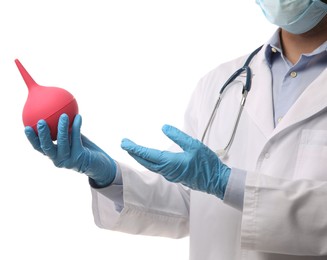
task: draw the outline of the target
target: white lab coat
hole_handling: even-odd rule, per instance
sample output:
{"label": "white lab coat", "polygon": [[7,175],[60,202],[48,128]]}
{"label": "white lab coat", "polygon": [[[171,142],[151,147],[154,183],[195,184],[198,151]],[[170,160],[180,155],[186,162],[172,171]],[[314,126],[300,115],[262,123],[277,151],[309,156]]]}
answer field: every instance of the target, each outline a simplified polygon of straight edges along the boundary
{"label": "white lab coat", "polygon": [[[253,82],[229,156],[223,160],[229,166],[247,171],[243,213],[227,205],[217,197],[196,191],[191,191],[179,185],[167,182],[160,175],[137,172],[125,165],[120,164],[123,176],[124,190],[124,208],[120,214],[116,211],[113,202],[106,196],[110,192],[115,192],[116,187],[101,189],[92,189],[94,218],[97,225],[102,228],[138,234],[165,236],[176,238],[190,235],[190,260],[266,260],[327,259],[327,73],[326,69],[303,93],[278,125],[274,129],[271,74],[264,58],[264,47],[252,60]],[[185,131],[200,140],[218,95],[220,87],[233,72],[242,66],[247,56],[221,65],[202,78],[191,99],[185,117]],[[222,148],[229,137],[234,120],[233,113],[237,112],[239,107],[240,87],[232,86],[227,92],[205,142],[213,150]],[[242,81],[245,77],[238,77]]]}

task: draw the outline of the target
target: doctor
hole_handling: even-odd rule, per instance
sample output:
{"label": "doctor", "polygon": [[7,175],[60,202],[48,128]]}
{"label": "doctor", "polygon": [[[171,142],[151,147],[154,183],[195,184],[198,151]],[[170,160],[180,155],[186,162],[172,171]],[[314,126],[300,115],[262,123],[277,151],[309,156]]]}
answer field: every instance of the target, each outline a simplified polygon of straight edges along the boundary
{"label": "doctor", "polygon": [[[327,30],[327,0],[256,0],[258,4],[269,21],[280,27],[266,44],[250,57],[246,55],[219,66],[201,79],[191,99],[185,115],[185,127],[183,131],[168,125],[163,126],[163,132],[176,146],[168,152],[140,146],[127,139],[122,140],[122,148],[150,171],[139,173],[123,163],[114,161],[111,157],[80,133],[81,115],[74,118],[70,143],[68,131],[68,117],[62,114],[58,126],[58,144],[52,142],[47,125],[43,119],[38,122],[38,137],[29,126],[24,131],[34,148],[48,156],[57,167],[64,167],[84,173],[89,177],[93,199],[93,211],[96,224],[102,228],[130,233],[177,238],[190,236],[190,260],[262,260],[327,259]],[[243,70],[225,89],[219,108],[215,110],[220,89],[235,71],[243,67],[246,62],[250,69]],[[234,125],[242,95],[242,85],[247,85],[249,91],[238,125]],[[235,136],[231,138],[231,134],[236,127]]]}

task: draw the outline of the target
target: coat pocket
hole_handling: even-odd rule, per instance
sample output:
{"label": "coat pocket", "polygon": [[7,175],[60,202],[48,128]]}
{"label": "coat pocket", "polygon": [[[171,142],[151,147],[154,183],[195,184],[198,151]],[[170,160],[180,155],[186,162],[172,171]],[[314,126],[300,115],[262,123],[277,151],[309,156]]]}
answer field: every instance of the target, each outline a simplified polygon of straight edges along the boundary
{"label": "coat pocket", "polygon": [[327,181],[327,131],[323,130],[303,130],[301,137],[294,176],[294,179],[307,179],[316,180]]}

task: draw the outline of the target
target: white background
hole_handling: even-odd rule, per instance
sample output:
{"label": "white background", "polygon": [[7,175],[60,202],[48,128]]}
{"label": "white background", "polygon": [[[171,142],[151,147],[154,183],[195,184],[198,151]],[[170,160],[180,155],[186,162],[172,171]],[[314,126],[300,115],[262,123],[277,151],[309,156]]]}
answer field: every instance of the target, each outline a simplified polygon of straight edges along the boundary
{"label": "white background", "polygon": [[82,132],[106,151],[115,159],[139,166],[120,149],[120,142],[123,137],[127,137],[141,144],[157,148],[163,148],[171,144],[161,132],[161,127],[165,122],[182,128],[184,111],[192,90],[203,75],[221,63],[249,52],[266,41],[276,29],[265,20],[254,0],[221,1],[217,0],[116,0],[58,0],[54,1],[40,0],[0,0],[0,108],[1,114],[0,145],[1,149],[0,162],[1,167],[0,190],[0,259],[31,259],[35,260],[66,259],[188,259],[188,238],[177,240],[129,235],[99,229],[93,222],[90,191],[86,176],[68,170],[55,168],[50,160],[33,150],[25,137],[21,114],[27,95],[27,89],[13,60],[18,58],[39,85],[63,87],[76,97],[83,120]]}

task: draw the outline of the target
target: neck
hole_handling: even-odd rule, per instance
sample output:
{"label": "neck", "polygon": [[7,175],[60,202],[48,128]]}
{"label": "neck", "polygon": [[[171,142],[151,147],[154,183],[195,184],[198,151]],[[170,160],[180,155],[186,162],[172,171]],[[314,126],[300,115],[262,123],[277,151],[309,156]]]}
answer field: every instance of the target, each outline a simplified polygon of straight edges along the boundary
{"label": "neck", "polygon": [[323,20],[315,27],[311,30],[305,33],[301,34],[292,34],[282,29],[280,36],[284,54],[291,63],[295,64],[299,60],[300,56],[304,53],[309,53],[313,51],[326,41],[327,41],[327,16],[325,16]]}

